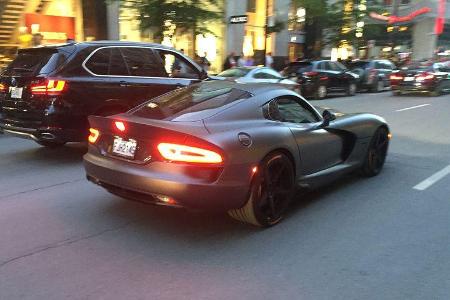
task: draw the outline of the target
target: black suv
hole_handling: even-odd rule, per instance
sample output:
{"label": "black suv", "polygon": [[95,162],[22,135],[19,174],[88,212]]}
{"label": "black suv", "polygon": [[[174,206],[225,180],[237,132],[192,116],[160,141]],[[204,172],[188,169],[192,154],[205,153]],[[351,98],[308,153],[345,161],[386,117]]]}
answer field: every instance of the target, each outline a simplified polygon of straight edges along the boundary
{"label": "black suv", "polygon": [[358,89],[366,89],[372,92],[379,92],[390,86],[390,75],[396,68],[394,64],[388,60],[361,60],[348,63],[348,68],[354,73],[359,74]]}
{"label": "black suv", "polygon": [[121,42],[86,42],[18,50],[18,55],[0,76],[0,128],[5,132],[32,139],[42,145],[51,147],[61,145],[67,142],[78,142],[86,139],[88,130],[87,115],[100,115],[105,116],[123,112],[149,99],[178,88],[183,87],[207,78],[206,73],[192,60],[171,48],[156,44]]}
{"label": "black suv", "polygon": [[292,62],[282,71],[283,75],[290,77],[292,80],[296,78],[301,87],[301,93],[303,96],[317,99],[322,99],[331,93],[345,93],[351,96],[355,95],[356,89],[357,75],[351,73],[339,62],[327,60],[321,60],[317,61],[300,61]]}

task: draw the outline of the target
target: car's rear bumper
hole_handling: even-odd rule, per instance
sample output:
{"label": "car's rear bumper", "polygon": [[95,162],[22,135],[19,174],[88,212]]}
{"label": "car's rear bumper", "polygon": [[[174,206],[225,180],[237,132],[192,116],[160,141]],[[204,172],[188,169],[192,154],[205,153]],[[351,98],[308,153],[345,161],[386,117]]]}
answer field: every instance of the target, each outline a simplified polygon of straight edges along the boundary
{"label": "car's rear bumper", "polygon": [[154,162],[142,165],[132,163],[117,159],[110,158],[94,153],[87,153],[84,157],[84,165],[88,180],[103,187],[112,193],[128,199],[142,201],[150,203],[183,207],[190,209],[203,210],[225,211],[230,209],[242,207],[247,199],[249,191],[250,173],[247,180],[222,180],[221,173],[215,181],[206,180],[197,175],[193,176],[195,166],[186,167],[182,165],[162,162]]}
{"label": "car's rear bumper", "polygon": [[392,87],[391,87],[393,91],[397,91],[405,93],[411,93],[430,92],[432,91],[436,88],[436,84],[435,84],[415,83],[414,84],[410,84],[406,85],[402,84],[398,85],[392,85]]}
{"label": "car's rear bumper", "polygon": [[2,122],[0,120],[0,131],[7,134],[13,135],[17,137],[35,140],[36,141],[52,141],[63,142],[70,141],[79,140],[79,133],[73,130],[65,130],[61,128],[57,127],[48,127],[30,128],[11,125],[10,123]]}

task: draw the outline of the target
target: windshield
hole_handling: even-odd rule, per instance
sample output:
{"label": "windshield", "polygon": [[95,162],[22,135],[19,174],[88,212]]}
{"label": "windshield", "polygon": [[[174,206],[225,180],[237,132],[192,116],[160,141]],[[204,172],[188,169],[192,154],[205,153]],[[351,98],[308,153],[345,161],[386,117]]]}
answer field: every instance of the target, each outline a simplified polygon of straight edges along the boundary
{"label": "windshield", "polygon": [[371,62],[365,61],[356,61],[354,62],[350,62],[348,65],[348,66],[350,70],[359,69],[365,69],[369,67],[370,63]]}
{"label": "windshield", "polygon": [[[222,84],[209,83],[205,84],[194,85],[181,89],[179,89],[156,98],[142,105],[130,113],[136,116],[150,119],[163,120],[172,120],[176,118],[187,120],[197,120],[202,118],[207,115],[211,115],[211,112],[235,101],[251,97],[251,93]],[[206,113],[202,112],[209,111]]]}
{"label": "windshield", "polygon": [[243,68],[234,68],[223,71],[216,76],[225,77],[232,77],[234,78],[243,77],[249,73],[251,69]]}
{"label": "windshield", "polygon": [[65,56],[57,52],[51,51],[40,51],[32,50],[28,51],[24,51],[20,51],[16,58],[12,61],[6,69],[3,75],[16,76],[35,76],[39,74],[47,74],[53,71],[65,61]]}
{"label": "windshield", "polygon": [[308,72],[312,70],[313,66],[312,63],[308,62],[296,62],[298,63],[293,63],[288,66],[284,71],[285,74],[298,73]]}

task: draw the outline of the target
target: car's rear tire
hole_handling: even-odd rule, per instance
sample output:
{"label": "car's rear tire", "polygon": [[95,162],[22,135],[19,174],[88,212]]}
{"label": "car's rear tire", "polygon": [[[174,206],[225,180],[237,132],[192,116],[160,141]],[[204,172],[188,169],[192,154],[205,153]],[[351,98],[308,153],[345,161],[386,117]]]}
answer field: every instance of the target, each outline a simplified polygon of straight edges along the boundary
{"label": "car's rear tire", "polygon": [[379,93],[379,92],[383,91],[384,87],[384,83],[382,79],[377,79],[374,83],[371,89],[371,92]]}
{"label": "car's rear tire", "polygon": [[260,163],[252,181],[249,196],[245,205],[241,208],[228,211],[228,213],[231,217],[240,221],[258,226],[265,227],[271,226],[280,222],[283,218],[287,208],[295,192],[295,173],[293,163],[287,155],[281,152],[275,152],[270,154]]}
{"label": "car's rear tire", "polygon": [[379,127],[375,132],[371,140],[361,168],[361,175],[368,177],[372,177],[378,175],[381,171],[384,165],[385,160],[389,144],[389,133],[387,128],[383,127]]}
{"label": "car's rear tire", "polygon": [[64,146],[66,143],[67,142],[59,141],[41,140],[37,141],[36,142],[40,145],[49,148],[56,148]]}
{"label": "car's rear tire", "polygon": [[347,88],[347,95],[350,96],[354,96],[356,93],[357,87],[355,83],[350,83]]}
{"label": "car's rear tire", "polygon": [[314,99],[320,100],[326,98],[327,94],[327,87],[324,85],[319,85],[316,90],[313,97],[314,97]]}
{"label": "car's rear tire", "polygon": [[429,92],[429,95],[433,97],[437,97],[441,95],[442,94],[442,90],[441,86],[437,86],[435,89],[435,90]]}

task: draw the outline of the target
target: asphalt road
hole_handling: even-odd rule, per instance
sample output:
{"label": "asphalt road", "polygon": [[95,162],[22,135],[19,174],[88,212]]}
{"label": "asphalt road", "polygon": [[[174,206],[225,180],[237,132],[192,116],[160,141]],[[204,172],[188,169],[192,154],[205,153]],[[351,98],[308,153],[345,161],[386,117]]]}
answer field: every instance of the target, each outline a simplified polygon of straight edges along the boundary
{"label": "asphalt road", "polygon": [[387,92],[379,94],[359,94],[354,97],[339,97],[313,103],[348,112],[374,112],[386,118],[391,126],[393,137],[385,169],[378,177],[367,179],[349,176],[326,188],[306,194],[300,194],[285,221],[275,227],[263,230],[238,223],[224,215],[187,213],[183,210],[152,206],[126,201],[109,194],[85,180],[81,162],[84,146],[71,145],[55,150],[42,148],[31,141],[0,135],[0,299],[450,299],[450,166],[450,95],[435,98],[414,96],[394,97]]}

